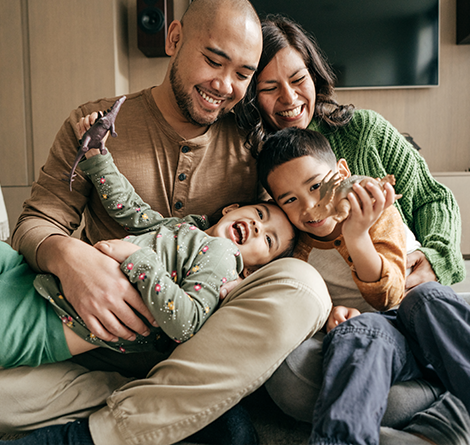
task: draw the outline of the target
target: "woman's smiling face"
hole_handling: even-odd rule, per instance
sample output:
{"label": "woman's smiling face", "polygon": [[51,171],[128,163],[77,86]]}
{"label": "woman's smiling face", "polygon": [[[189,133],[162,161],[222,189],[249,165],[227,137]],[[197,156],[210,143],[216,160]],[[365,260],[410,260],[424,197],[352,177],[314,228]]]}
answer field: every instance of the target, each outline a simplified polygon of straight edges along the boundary
{"label": "woman's smiling face", "polygon": [[315,86],[311,76],[300,53],[290,46],[280,50],[257,77],[257,97],[261,113],[263,117],[273,129],[279,129],[290,127],[307,128],[314,114],[316,98]]}

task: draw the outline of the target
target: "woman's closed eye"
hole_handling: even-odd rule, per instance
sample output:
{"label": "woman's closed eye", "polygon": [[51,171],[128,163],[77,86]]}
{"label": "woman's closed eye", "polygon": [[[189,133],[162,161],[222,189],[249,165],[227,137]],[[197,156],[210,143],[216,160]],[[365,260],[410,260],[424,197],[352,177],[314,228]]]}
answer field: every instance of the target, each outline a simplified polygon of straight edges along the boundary
{"label": "woman's closed eye", "polygon": [[304,75],[292,81],[293,84],[297,84],[303,82],[301,81],[305,80],[306,76]]}

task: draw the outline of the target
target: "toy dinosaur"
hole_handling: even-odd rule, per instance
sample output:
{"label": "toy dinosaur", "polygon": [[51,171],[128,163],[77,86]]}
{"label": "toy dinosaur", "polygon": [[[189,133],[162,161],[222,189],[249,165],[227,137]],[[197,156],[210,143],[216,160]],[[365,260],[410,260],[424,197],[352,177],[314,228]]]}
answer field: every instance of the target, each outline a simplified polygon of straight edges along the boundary
{"label": "toy dinosaur", "polygon": [[[347,178],[342,178],[337,172],[328,179],[329,174],[320,182],[320,199],[310,214],[310,218],[314,221],[319,221],[331,216],[335,221],[340,222],[348,217],[351,205],[347,197],[349,192],[353,191],[353,184],[358,183],[363,185],[367,182],[376,182],[383,189],[385,184],[390,183],[393,187],[395,184],[395,179],[394,175],[386,175],[385,177],[376,179],[366,176],[353,175]],[[403,195],[396,195],[397,200]]]}
{"label": "toy dinosaur", "polygon": [[99,117],[94,123],[84,134],[79,142],[80,144],[77,154],[70,173],[68,176],[70,191],[72,191],[72,183],[76,175],[75,171],[78,164],[86,152],[90,149],[99,149],[102,155],[107,153],[105,146],[104,138],[109,130],[112,137],[117,137],[117,133],[115,131],[115,121],[122,104],[126,100],[126,96],[123,96],[115,102],[111,108],[104,112],[99,112]]}

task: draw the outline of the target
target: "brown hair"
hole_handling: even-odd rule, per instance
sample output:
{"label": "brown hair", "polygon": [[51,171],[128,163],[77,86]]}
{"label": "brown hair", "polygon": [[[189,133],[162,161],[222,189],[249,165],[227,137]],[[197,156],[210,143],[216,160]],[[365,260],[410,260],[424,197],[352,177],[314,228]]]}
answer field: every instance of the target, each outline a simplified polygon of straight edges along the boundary
{"label": "brown hair", "polygon": [[[330,66],[323,55],[314,38],[305,32],[302,27],[291,19],[281,15],[269,15],[262,19],[263,45],[263,50],[258,68],[259,74],[281,49],[292,47],[301,55],[314,83],[316,92],[316,100],[314,116],[332,127],[339,127],[347,124],[351,119],[354,109],[354,105],[340,105],[333,99],[334,91],[335,76]],[[244,99],[234,109],[239,127],[248,133],[245,144],[256,158],[259,150],[259,146],[269,133],[277,129],[270,128],[262,119],[256,96],[256,77],[255,75]]]}

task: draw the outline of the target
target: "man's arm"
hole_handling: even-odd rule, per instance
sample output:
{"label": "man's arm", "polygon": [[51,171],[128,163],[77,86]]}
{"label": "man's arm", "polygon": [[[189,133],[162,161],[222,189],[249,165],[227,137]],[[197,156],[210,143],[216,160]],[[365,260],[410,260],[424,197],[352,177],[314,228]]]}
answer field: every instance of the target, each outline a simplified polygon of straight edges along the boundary
{"label": "man's arm", "polygon": [[117,337],[133,340],[135,336],[134,331],[146,336],[148,329],[129,307],[132,307],[143,315],[153,324],[154,319],[143,302],[139,294],[120,270],[120,264],[91,246],[75,238],[62,236],[50,236],[41,245],[38,250],[38,264],[41,269],[57,276],[61,282],[66,298],[80,315],[89,329],[97,336],[106,341],[117,341]]}
{"label": "man's arm", "polygon": [[[64,124],[57,135],[45,165],[41,169],[38,179],[33,185],[31,197],[27,200],[12,237],[12,246],[23,254],[30,265],[37,271],[54,273],[62,283],[67,298],[94,334],[105,340],[110,341],[118,336],[126,339],[134,336],[131,330],[144,334],[147,330],[146,326],[133,312],[130,305],[140,312],[153,323],[153,317],[141,301],[138,293],[119,270],[119,265],[87,244],[69,236],[80,226],[82,214],[89,200],[91,185],[83,176],[77,175],[72,193],[64,179],[75,157],[79,138],[74,124],[85,114],[79,109],[74,111]],[[105,236],[112,238],[119,237],[118,226],[107,229]],[[107,108],[107,104],[99,103],[99,109]]]}

